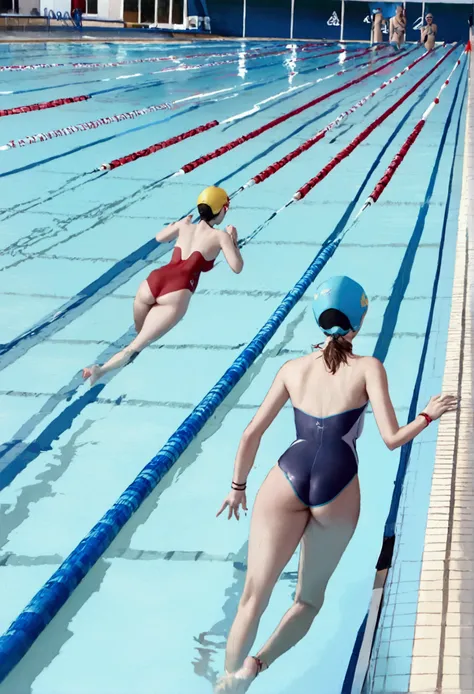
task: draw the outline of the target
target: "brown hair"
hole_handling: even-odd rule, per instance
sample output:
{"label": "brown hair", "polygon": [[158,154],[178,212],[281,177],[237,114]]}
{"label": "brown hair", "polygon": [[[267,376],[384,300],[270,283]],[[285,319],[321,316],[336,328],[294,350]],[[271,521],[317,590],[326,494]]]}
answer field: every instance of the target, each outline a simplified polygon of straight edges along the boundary
{"label": "brown hair", "polygon": [[331,374],[335,374],[342,363],[347,364],[349,356],[352,356],[352,343],[338,335],[333,337],[332,337],[327,346],[322,351],[323,357],[326,365]]}
{"label": "brown hair", "polygon": [[201,220],[206,222],[208,223],[212,221],[216,215],[214,215],[213,211],[212,211],[210,206],[204,203],[200,203],[198,206],[198,210],[200,217]]}
{"label": "brown hair", "polygon": [[[352,354],[352,343],[345,339],[342,335],[337,334],[332,336],[328,344],[322,351],[324,360],[327,367],[331,374],[335,374],[341,364],[347,364],[348,359]],[[346,331],[352,330],[349,320],[346,315],[336,309],[328,309],[320,315],[318,322],[320,327],[325,331],[335,327],[339,327]]]}

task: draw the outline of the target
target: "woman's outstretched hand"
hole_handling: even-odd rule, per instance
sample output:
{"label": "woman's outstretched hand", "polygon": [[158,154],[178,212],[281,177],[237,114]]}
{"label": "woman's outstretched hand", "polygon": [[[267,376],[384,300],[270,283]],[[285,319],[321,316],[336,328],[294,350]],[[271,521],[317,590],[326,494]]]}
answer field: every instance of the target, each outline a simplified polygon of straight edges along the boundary
{"label": "woman's outstretched hand", "polygon": [[238,521],[240,517],[240,512],[239,507],[241,506],[244,511],[248,511],[247,507],[246,496],[245,491],[239,491],[231,490],[222,505],[216,516],[217,518],[228,506],[228,519],[230,520],[234,514]]}
{"label": "woman's outstretched hand", "polygon": [[431,398],[429,403],[424,410],[432,420],[437,420],[444,414],[447,412],[456,411],[458,404],[458,399],[456,396],[448,395],[438,395]]}

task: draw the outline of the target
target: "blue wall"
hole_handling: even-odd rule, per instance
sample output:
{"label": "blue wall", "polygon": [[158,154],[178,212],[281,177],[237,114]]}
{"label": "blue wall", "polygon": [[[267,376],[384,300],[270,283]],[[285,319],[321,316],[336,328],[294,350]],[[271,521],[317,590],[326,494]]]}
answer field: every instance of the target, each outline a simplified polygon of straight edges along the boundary
{"label": "blue wall", "polygon": [[315,38],[340,40],[341,3],[333,0],[319,0],[315,3],[314,0],[295,0],[294,33],[294,38]]}
{"label": "blue wall", "polygon": [[415,27],[419,26],[422,15],[422,2],[418,3],[409,3],[407,6],[407,32],[406,37],[408,41],[418,41],[420,38],[420,29],[415,29]]}
{"label": "blue wall", "polygon": [[283,2],[279,2],[274,0],[247,0],[247,11],[246,34],[250,37],[263,37],[288,38],[290,34],[291,8],[291,3],[287,1]]}
{"label": "blue wall", "polygon": [[[371,26],[369,4],[368,2],[346,2],[345,7],[344,40],[359,40],[370,41],[371,35]],[[385,34],[383,39],[388,40],[388,38]]]}
{"label": "blue wall", "polygon": [[[311,38],[340,40],[341,5],[340,0],[295,0],[294,31],[294,38]],[[291,0],[247,0],[247,14],[246,33],[248,37],[290,38]],[[472,4],[457,5],[426,2],[426,9],[431,11],[439,28],[437,39],[450,42],[457,40],[466,40],[468,36],[468,27],[467,20],[472,8]],[[210,18],[212,33],[226,36],[242,36],[243,8],[243,0],[207,0]],[[345,14],[344,39],[369,41],[371,28],[370,19],[370,7],[374,3],[345,1]],[[421,33],[413,28],[421,16],[422,3],[409,3],[407,5],[407,41],[418,41]],[[378,4],[392,11],[396,3],[382,3]],[[384,40],[388,42],[388,33],[383,33]]]}
{"label": "blue wall", "polygon": [[[211,30],[213,34],[224,36],[242,36],[243,18],[243,5],[242,0],[225,0],[225,3],[221,0],[207,0],[207,5],[211,22]],[[286,0],[282,0],[281,4],[287,4]]]}

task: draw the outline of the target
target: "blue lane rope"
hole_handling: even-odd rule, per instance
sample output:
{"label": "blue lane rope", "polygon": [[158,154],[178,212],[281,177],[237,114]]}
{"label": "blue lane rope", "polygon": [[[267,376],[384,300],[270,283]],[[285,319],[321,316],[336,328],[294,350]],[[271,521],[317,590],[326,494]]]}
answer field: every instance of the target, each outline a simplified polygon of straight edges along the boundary
{"label": "blue lane rope", "polygon": [[26,653],[40,634],[61,608],[81,581],[111,543],[133,514],[163,478],[212,416],[215,411],[260,355],[279,327],[336,251],[340,241],[336,241],[322,249],[315,257],[301,278],[289,292],[261,329],[219,380],[178,428],[158,453],[145,467],[115,503],[70,554],[0,638],[0,683],[8,675]]}

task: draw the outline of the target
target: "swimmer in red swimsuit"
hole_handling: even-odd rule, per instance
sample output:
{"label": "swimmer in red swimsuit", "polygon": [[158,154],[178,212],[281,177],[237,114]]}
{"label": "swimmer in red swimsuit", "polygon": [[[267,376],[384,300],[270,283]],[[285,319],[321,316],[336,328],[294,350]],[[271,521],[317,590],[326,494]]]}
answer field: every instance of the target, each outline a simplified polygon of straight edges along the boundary
{"label": "swimmer in red swimsuit", "polygon": [[222,222],[229,207],[229,199],[227,194],[222,188],[210,187],[202,192],[198,199],[198,209],[201,220],[196,224],[192,224],[192,216],[171,224],[156,235],[156,240],[162,244],[177,239],[170,262],[166,265],[152,271],[146,280],[141,283],[134,301],[134,319],[137,336],[127,347],[115,355],[102,366],[96,365],[83,369],[83,379],[90,379],[91,387],[104,373],[124,366],[147,346],[161,337],[178,323],[186,313],[192,295],[196,290],[201,272],[209,272],[221,250],[229,266],[236,273],[240,273],[243,267],[243,260],[237,244],[237,230],[232,226],[227,226],[226,232],[214,227]]}

